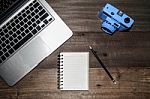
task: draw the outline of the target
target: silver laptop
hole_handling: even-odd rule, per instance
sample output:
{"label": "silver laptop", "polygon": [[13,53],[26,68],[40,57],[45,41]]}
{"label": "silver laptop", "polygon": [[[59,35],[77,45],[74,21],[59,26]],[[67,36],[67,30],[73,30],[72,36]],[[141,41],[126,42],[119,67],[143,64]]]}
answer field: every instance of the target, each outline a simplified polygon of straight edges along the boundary
{"label": "silver laptop", "polygon": [[15,84],[34,68],[46,57],[48,56],[67,40],[71,37],[73,33],[54,11],[45,0],[0,0],[0,75],[8,84],[8,85],[12,86]]}

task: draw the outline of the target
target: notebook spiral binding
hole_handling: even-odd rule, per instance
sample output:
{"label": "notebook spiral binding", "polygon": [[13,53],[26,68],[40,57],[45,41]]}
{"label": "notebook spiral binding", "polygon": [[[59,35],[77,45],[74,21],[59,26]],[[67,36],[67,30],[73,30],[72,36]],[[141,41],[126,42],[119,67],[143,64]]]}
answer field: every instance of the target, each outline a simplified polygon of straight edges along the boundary
{"label": "notebook spiral binding", "polygon": [[63,89],[63,55],[58,55],[58,72],[57,70],[58,74],[57,72],[58,78],[57,76],[58,81],[57,79],[58,83],[58,89]]}

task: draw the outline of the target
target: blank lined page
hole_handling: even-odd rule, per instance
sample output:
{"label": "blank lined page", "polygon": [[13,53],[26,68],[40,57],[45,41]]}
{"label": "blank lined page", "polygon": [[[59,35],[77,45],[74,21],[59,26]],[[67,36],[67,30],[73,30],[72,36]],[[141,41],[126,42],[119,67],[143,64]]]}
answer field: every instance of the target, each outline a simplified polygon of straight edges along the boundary
{"label": "blank lined page", "polygon": [[62,55],[63,55],[63,82],[62,89],[60,90],[88,90],[89,77],[88,73],[89,75],[89,52],[63,52],[59,54]]}

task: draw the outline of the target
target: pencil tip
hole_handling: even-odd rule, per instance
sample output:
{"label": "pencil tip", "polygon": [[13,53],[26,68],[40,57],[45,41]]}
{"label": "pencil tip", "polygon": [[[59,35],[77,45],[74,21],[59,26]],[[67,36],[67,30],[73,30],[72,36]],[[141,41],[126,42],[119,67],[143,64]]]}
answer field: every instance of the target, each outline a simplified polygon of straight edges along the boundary
{"label": "pencil tip", "polygon": [[118,83],[114,82],[115,85]]}
{"label": "pencil tip", "polygon": [[113,80],[113,83],[116,85],[117,84],[115,80]]}

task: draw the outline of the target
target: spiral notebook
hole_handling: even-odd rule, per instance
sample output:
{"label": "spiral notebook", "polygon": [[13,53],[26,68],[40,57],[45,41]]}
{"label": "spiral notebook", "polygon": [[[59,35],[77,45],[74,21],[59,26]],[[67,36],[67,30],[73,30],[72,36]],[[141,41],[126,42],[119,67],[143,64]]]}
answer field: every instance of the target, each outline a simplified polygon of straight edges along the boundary
{"label": "spiral notebook", "polygon": [[89,88],[89,52],[63,52],[61,53],[60,54],[58,59],[59,61],[59,67],[58,80],[59,78],[58,83],[58,88],[61,90],[88,90]]}

